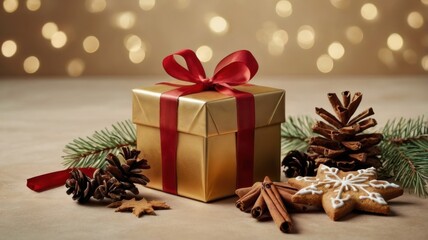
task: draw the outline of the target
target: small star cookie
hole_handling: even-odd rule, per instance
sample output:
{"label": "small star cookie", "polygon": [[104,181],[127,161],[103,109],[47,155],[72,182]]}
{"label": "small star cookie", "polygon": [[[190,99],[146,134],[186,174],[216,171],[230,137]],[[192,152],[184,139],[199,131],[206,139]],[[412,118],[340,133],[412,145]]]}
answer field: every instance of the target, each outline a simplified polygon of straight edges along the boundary
{"label": "small star cookie", "polygon": [[350,172],[345,172],[335,168],[326,166],[321,164],[318,169],[316,177],[299,177],[288,179],[290,184],[300,189],[292,198],[292,202],[319,206],[323,207],[326,213],[331,219],[335,221],[346,215],[354,209],[369,212],[381,214],[388,214],[390,210],[386,201],[390,199],[395,198],[403,194],[403,189],[396,184],[381,180],[376,180],[377,176],[376,171],[373,167]]}

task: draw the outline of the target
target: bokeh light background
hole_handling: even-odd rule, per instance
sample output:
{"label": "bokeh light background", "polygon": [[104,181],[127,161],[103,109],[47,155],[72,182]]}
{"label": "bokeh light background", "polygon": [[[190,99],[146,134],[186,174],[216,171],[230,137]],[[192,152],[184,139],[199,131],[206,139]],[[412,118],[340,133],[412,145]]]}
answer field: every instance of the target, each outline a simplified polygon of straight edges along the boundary
{"label": "bokeh light background", "polygon": [[253,52],[260,65],[260,75],[385,75],[408,74],[428,75],[428,0],[223,0],[77,0],[69,1],[47,0],[2,0],[0,12],[0,77],[28,77],[65,76],[69,77],[90,76],[127,76],[164,74],[161,64],[162,59],[167,55],[184,48],[194,49],[210,75],[218,61],[231,52],[245,48]]}

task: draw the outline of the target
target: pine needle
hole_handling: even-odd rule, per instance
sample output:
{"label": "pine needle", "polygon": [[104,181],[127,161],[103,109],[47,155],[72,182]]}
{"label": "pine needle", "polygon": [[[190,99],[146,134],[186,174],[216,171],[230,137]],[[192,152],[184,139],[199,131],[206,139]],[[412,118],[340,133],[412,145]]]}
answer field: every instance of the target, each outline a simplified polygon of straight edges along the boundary
{"label": "pine needle", "polygon": [[67,155],[63,156],[64,161],[63,164],[68,167],[87,167],[104,168],[106,164],[105,158],[109,153],[118,154],[121,147],[127,146],[136,147],[136,131],[134,125],[129,119],[112,125],[112,129],[104,129],[99,131],[95,131],[93,135],[85,138],[78,138],[67,144],[63,151]]}
{"label": "pine needle", "polygon": [[289,116],[286,121],[282,124],[281,129],[281,153],[282,159],[290,150],[296,150],[306,152],[308,148],[310,138],[317,135],[312,131],[312,126],[315,122],[315,120],[308,116],[299,116],[295,117]]}
{"label": "pine needle", "polygon": [[382,159],[383,171],[392,176],[405,188],[413,191],[413,193],[419,196],[428,197],[428,125],[423,116],[415,119],[406,119],[402,118],[397,120],[388,121],[383,130],[384,139],[381,144],[382,152]]}

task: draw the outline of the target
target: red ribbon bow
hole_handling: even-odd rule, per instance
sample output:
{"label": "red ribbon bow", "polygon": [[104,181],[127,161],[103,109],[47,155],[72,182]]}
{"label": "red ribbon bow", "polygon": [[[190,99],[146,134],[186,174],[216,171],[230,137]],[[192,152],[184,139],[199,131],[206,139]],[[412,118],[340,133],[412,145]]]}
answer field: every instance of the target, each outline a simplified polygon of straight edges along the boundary
{"label": "red ribbon bow", "polygon": [[[160,101],[160,121],[162,164],[162,170],[163,190],[170,193],[177,194],[177,172],[176,165],[178,138],[177,126],[178,110],[178,98],[181,96],[209,90],[214,90],[225,95],[236,97],[237,117],[237,123],[238,127],[236,144],[237,160],[237,177],[236,182],[237,188],[249,186],[253,183],[254,139],[255,117],[255,107],[254,96],[250,93],[240,91],[233,88],[233,86],[244,85],[255,75],[258,69],[258,64],[254,57],[249,51],[245,50],[237,51],[227,56],[219,62],[215,69],[213,78],[206,78],[205,72],[201,63],[194,52],[188,49],[184,49],[163,59],[163,66],[166,72],[171,76],[177,79],[194,83],[193,85],[185,85],[166,83],[161,84],[165,84],[178,87],[178,88],[162,93]],[[182,66],[174,59],[174,54],[183,57],[187,65],[187,69]]]}
{"label": "red ribbon bow", "polygon": [[[37,192],[41,192],[44,191],[61,186],[63,186],[68,178],[70,177],[70,172],[74,169],[70,168],[72,169],[67,169],[59,171],[49,173],[37,176],[27,179],[27,187]],[[95,172],[96,168],[77,168],[81,171],[86,175],[92,177],[94,172]]]}

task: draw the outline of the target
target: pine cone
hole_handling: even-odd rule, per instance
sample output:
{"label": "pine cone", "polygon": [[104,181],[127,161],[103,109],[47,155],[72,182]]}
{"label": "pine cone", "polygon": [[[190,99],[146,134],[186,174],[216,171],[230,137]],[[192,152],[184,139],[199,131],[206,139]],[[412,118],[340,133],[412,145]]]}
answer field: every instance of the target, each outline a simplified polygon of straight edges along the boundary
{"label": "pine cone", "polygon": [[135,194],[139,193],[138,189],[135,185],[135,183],[145,185],[150,181],[143,173],[143,169],[149,169],[150,167],[147,162],[147,160],[138,158],[140,151],[136,150],[129,150],[129,148],[123,147],[121,155],[125,158],[125,163],[121,164],[120,160],[113,154],[109,154],[106,159],[109,163],[106,169],[107,173],[108,172],[119,181],[120,181],[124,188],[125,189],[130,191]]}
{"label": "pine cone", "polygon": [[345,171],[352,171],[373,166],[377,168],[381,166],[380,161],[380,149],[377,145],[382,139],[382,134],[377,133],[367,134],[361,132],[378,124],[373,118],[366,118],[374,114],[373,109],[369,108],[351,119],[362,99],[362,94],[359,92],[355,93],[351,100],[350,91],[344,91],[342,94],[343,103],[339,100],[336,94],[330,92],[328,95],[329,100],[334,110],[336,117],[322,108],[316,108],[316,113],[328,123],[320,121],[313,126],[313,131],[321,135],[320,137],[313,137],[310,141],[309,152],[314,153],[316,165],[323,164],[332,167],[336,167]]}
{"label": "pine cone", "polygon": [[287,153],[287,154],[282,161],[282,165],[285,169],[283,171],[286,177],[289,178],[293,178],[299,176],[315,176],[315,164],[314,160],[310,158],[307,154],[296,150],[294,150]]}
{"label": "pine cone", "polygon": [[97,186],[93,194],[93,197],[98,200],[101,200],[105,198],[109,198],[113,200],[114,201],[118,201],[123,199],[127,196],[125,188],[122,183],[115,178],[110,176],[110,175],[105,173],[102,169],[97,169],[94,173],[94,177],[92,181],[92,186]]}
{"label": "pine cone", "polygon": [[73,169],[71,172],[71,177],[66,180],[66,184],[67,190],[66,192],[68,195],[73,194],[72,199],[76,200],[80,203],[84,203],[88,201],[92,195],[93,190],[91,182],[89,177],[87,177],[84,173],[77,169]]}

